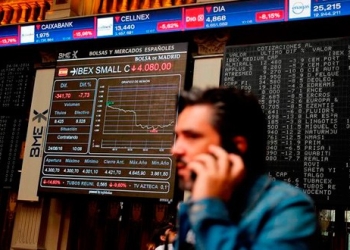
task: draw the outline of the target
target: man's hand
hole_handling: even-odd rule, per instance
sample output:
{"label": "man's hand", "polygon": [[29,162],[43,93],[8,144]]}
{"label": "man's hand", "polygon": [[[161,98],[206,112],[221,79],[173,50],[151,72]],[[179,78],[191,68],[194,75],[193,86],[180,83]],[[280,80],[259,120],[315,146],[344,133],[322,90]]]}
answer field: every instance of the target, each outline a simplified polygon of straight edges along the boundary
{"label": "man's hand", "polygon": [[188,163],[188,167],[197,175],[192,190],[192,199],[197,200],[207,198],[218,198],[224,201],[228,201],[230,198],[236,185],[240,183],[244,177],[245,173],[245,168],[241,156],[231,153],[226,152],[222,147],[211,145],[209,148],[209,153],[206,153],[196,156],[194,160]]}

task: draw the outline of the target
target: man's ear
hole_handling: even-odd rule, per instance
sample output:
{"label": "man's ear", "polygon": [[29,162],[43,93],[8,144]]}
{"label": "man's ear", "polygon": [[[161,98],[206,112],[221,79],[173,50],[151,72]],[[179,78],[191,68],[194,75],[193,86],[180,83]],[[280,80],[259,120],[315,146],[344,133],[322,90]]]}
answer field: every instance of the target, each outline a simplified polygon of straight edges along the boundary
{"label": "man's ear", "polygon": [[247,149],[248,151],[248,146],[247,139],[243,136],[236,136],[232,139],[233,141],[233,142],[236,146],[237,150],[242,154],[246,153]]}
{"label": "man's ear", "polygon": [[166,241],[166,236],[165,235],[161,235],[160,238],[161,241],[164,242]]}

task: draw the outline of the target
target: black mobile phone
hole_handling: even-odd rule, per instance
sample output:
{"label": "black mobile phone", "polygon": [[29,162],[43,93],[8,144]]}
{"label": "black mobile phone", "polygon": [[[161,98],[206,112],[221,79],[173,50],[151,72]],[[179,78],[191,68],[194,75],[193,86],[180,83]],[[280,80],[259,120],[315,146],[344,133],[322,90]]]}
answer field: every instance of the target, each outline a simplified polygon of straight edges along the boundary
{"label": "black mobile phone", "polygon": [[222,146],[227,152],[236,154],[241,155],[241,154],[237,147],[236,143],[233,142],[231,138],[227,139],[223,139]]}

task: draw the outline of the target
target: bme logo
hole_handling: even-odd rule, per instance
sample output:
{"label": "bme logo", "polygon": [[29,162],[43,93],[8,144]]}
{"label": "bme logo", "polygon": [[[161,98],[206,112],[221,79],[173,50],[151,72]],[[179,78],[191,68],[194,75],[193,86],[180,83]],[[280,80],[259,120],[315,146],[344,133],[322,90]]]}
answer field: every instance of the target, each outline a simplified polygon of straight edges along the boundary
{"label": "bme logo", "polygon": [[204,8],[202,7],[198,8],[194,8],[188,9],[185,10],[186,22],[185,21],[186,28],[200,28],[204,27]]}
{"label": "bme logo", "polygon": [[[32,134],[33,142],[31,146],[29,156],[32,157],[39,157],[41,156],[42,138],[46,127],[46,123],[44,127],[44,125],[40,126],[34,126],[33,129]],[[36,121],[37,119],[37,123],[41,123],[43,121],[47,121],[47,117],[46,116],[48,112],[48,110],[43,111],[45,112],[39,113],[38,111],[34,110],[33,112],[35,116],[33,117],[32,121]]]}
{"label": "bme logo", "polygon": [[59,53],[58,55],[58,59],[77,59],[78,50],[75,51],[63,53]]}

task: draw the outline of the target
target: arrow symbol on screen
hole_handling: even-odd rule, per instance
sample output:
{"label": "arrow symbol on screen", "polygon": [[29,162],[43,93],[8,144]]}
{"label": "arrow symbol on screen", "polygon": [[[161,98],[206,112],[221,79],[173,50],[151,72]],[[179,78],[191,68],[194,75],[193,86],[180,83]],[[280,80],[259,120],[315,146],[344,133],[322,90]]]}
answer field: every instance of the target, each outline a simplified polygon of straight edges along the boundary
{"label": "arrow symbol on screen", "polygon": [[36,27],[37,30],[40,30],[40,24],[37,24]]}
{"label": "arrow symbol on screen", "polygon": [[119,22],[120,18],[120,16],[115,16],[115,21],[118,22]]}
{"label": "arrow symbol on screen", "polygon": [[206,6],[206,11],[209,13],[211,13],[212,9],[212,6]]}

